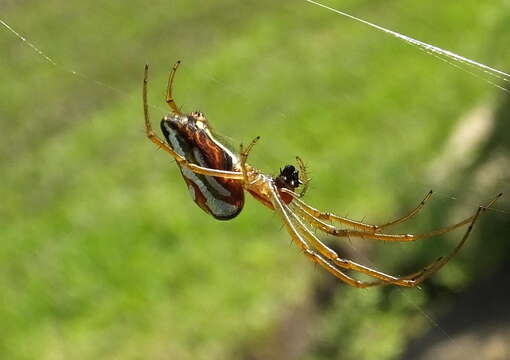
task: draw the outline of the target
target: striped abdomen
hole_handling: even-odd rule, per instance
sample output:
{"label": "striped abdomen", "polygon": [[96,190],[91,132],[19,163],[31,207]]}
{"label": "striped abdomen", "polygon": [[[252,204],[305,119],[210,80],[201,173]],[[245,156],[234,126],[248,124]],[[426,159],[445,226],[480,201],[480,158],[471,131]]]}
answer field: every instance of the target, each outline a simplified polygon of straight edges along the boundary
{"label": "striped abdomen", "polygon": [[[169,145],[178,153],[191,163],[207,168],[230,171],[237,171],[234,167],[238,160],[234,154],[218,141],[214,137],[207,126],[207,120],[199,112],[188,115],[173,115],[164,117],[161,122],[161,129]],[[182,176],[188,187],[191,196],[195,203],[207,213],[220,220],[227,220],[237,216],[244,206],[244,193],[241,181],[197,174],[186,168],[180,167]]]}

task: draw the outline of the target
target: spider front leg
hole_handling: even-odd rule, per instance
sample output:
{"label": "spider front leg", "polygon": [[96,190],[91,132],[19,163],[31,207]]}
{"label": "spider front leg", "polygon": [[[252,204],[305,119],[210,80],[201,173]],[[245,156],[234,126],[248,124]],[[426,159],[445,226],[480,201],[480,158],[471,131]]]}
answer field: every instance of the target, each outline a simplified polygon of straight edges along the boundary
{"label": "spider front leg", "polygon": [[421,271],[405,276],[399,278],[402,280],[411,283],[413,287],[420,284],[429,277],[439,270],[455,256],[459,252],[471,233],[473,228],[481,213],[485,211],[493,203],[502,195],[500,193],[497,198],[493,200],[491,204],[488,207],[482,206],[479,207],[461,240],[453,250],[446,256],[440,257],[434,262]]}
{"label": "spider front leg", "polygon": [[315,217],[304,210],[304,208],[299,205],[293,204],[293,208],[301,214],[306,220],[309,223],[313,226],[330,235],[338,237],[351,237],[373,239],[385,241],[408,242],[439,235],[453,230],[471,222],[473,218],[473,216],[451,226],[431,232],[416,235],[412,234],[392,234],[376,233],[370,230],[368,231],[344,229],[333,226]]}
{"label": "spider front leg", "polygon": [[301,200],[302,194],[297,194],[287,189],[282,189],[282,191],[290,194],[304,211],[319,220],[323,220],[340,223],[363,231],[375,233],[384,228],[401,223],[417,215],[420,210],[424,207],[425,203],[429,200],[432,195],[432,190],[428,192],[424,199],[419,204],[419,205],[406,215],[384,224],[380,225],[374,225],[356,221],[330,213],[321,211],[312,207]]}
{"label": "spider front leg", "polygon": [[425,205],[425,204],[431,197],[434,191],[430,190],[421,202],[410,212],[408,214],[389,222],[381,225],[378,225],[375,231],[376,232],[380,231],[381,229],[395,225],[401,223],[410,219],[418,214]]}
{"label": "spider front leg", "polygon": [[291,238],[301,251],[313,262],[319,265],[336,277],[348,284],[348,285],[359,288],[365,288],[371,286],[378,285],[379,281],[373,282],[366,282],[357,280],[349,276],[333,265],[322,256],[311,248],[296,229],[296,228],[293,222],[289,217],[288,213],[276,190],[271,183],[269,186],[269,191],[271,195],[271,200],[274,208],[281,218]]}
{"label": "spider front leg", "polygon": [[446,256],[441,257],[420,271],[408,275],[396,277],[389,275],[365,266],[361,265],[350,260],[342,259],[341,258],[333,259],[334,264],[340,267],[357,271],[373,277],[379,279],[379,282],[371,283],[374,285],[391,284],[406,287],[413,287],[417,286],[439,270],[455,256],[456,256],[468,238],[481,212],[485,210],[485,207],[480,207],[474,216],[468,228],[464,234],[461,240],[453,250]]}
{"label": "spider front leg", "polygon": [[[316,262],[319,263],[334,275],[345,281],[350,285],[358,287],[365,287],[386,284],[390,284],[407,287],[413,287],[418,285],[437,271],[454,257],[460,250],[469,236],[480,214],[493,204],[501,194],[497,198],[490,202],[486,207],[482,206],[478,208],[461,240],[453,250],[446,256],[440,258],[420,271],[409,275],[399,277],[395,277],[346,259],[340,258],[337,253],[328,247],[317,238],[303,222],[300,217],[296,214],[285,204],[280,202],[281,207],[286,215],[286,220],[292,222],[288,228],[292,236],[296,237],[306,244],[305,237],[309,244],[319,252],[319,258],[315,257]],[[337,268],[356,271],[378,279],[372,282],[346,281],[345,278],[346,274]]]}
{"label": "spider front leg", "polygon": [[165,142],[156,135],[152,129],[148,107],[147,95],[148,75],[148,65],[145,66],[143,85],[143,106],[145,121],[145,128],[146,136],[159,148],[163,149],[173,157],[179,165],[187,168],[196,173],[206,175],[229,179],[242,180],[243,178],[243,174],[239,172],[220,170],[207,168],[188,162],[185,157],[182,156],[176,152]]}
{"label": "spider front leg", "polygon": [[[365,231],[345,229],[341,229],[328,224],[319,219],[306,211],[306,207],[302,206],[303,202],[295,204],[293,200],[293,205],[303,216],[309,223],[328,234],[339,237],[352,237],[374,239],[385,241],[389,241],[408,242],[440,235],[451,231],[472,222],[476,215],[471,216],[455,224],[436,230],[420,234],[391,234],[377,233],[370,231]],[[498,194],[494,199],[484,206],[485,209],[489,207],[503,194]]]}
{"label": "spider front leg", "polygon": [[[293,212],[286,204],[282,204],[282,205],[286,212],[297,226],[293,228],[297,236],[303,236],[323,257],[323,265],[328,265],[336,270],[332,273],[343,280],[345,275],[339,268],[361,272],[378,280],[367,282],[359,281],[349,278],[356,282],[348,281],[347,283],[352,286],[361,287],[366,287],[385,284],[390,284],[408,287],[415,286],[413,279],[395,277],[365,266],[350,260],[344,259],[338,256],[336,252],[327,246],[317,238],[303,222],[298,215]],[[337,276],[339,271],[341,272],[341,276]]]}
{"label": "spider front leg", "polygon": [[[403,286],[411,286],[412,280],[403,280],[366,267],[348,260],[342,259],[331,249],[325,245],[309,231],[299,218],[281,201],[275,189],[271,187],[272,200],[275,211],[279,214],[286,228],[292,239],[296,244],[310,260],[319,265],[336,277],[352,287],[361,288],[365,288],[385,284],[391,284]],[[341,268],[362,272],[379,280],[373,281],[362,281],[352,278],[340,269]],[[304,237],[309,240],[312,246],[307,243]],[[305,233],[303,235],[298,228]],[[319,251],[316,252],[313,247]]]}

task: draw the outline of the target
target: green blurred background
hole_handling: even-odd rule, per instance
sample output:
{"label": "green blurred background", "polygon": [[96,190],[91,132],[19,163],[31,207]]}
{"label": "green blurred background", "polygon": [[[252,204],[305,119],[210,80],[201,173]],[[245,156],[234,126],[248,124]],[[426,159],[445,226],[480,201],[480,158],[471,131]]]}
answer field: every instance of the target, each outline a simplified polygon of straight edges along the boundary
{"label": "green blurred background", "polygon": [[[313,181],[306,199],[312,206],[380,224],[411,209],[431,187],[437,192],[421,215],[395,231],[416,232],[441,227],[468,215],[500,190],[510,195],[508,94],[405,43],[302,1],[118,1],[99,2],[2,0],[0,16],[58,63],[55,67],[4,28],[0,32],[1,123],[0,162],[0,359],[427,359],[432,348],[454,352],[429,357],[451,359],[469,347],[461,340],[469,329],[480,340],[479,329],[503,329],[494,333],[510,343],[508,296],[510,214],[509,195],[484,217],[460,255],[419,289],[382,288],[366,290],[352,289],[311,264],[291,243],[277,217],[250,197],[238,218],[224,223],[207,216],[192,202],[174,163],[144,137],[141,97],[143,66],[150,63],[149,97],[154,125],[168,111],[163,99],[168,72],[177,58],[183,61],[175,83],[176,100],[184,111],[203,110],[217,131],[231,138],[235,146],[258,135],[263,137],[250,156],[250,163],[272,175],[299,154],[307,163]],[[382,25],[507,71],[510,58],[510,1],[485,1],[474,0],[433,2],[332,0],[326,3]],[[396,275],[416,270],[452,248],[463,232],[455,232],[448,236],[404,244],[334,239],[330,243],[345,255]],[[480,358],[495,359],[509,348],[485,355],[482,345],[477,348]],[[486,325],[491,309],[498,310],[494,321]]]}

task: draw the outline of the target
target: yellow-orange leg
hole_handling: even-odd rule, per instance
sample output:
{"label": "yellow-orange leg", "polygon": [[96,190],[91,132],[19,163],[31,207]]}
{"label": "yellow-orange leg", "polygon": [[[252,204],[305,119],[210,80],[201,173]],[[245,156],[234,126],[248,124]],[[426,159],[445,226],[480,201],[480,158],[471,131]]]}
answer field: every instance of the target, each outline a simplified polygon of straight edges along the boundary
{"label": "yellow-orange leg", "polygon": [[180,61],[177,61],[174,65],[170,74],[168,82],[167,91],[166,102],[169,106],[174,114],[178,115],[182,115],[181,111],[180,110],[177,106],[174,99],[172,92],[173,87],[173,83],[176,72],[180,64]]}
{"label": "yellow-orange leg", "polygon": [[301,196],[287,189],[280,189],[284,192],[289,193],[302,208],[308,213],[312,215],[317,219],[340,223],[362,231],[375,233],[382,229],[405,221],[417,215],[432,195],[432,191],[429,191],[425,197],[420,203],[419,205],[406,215],[397,219],[381,225],[374,225],[356,221],[330,213],[321,211],[312,207],[300,200]]}
{"label": "yellow-orange leg", "polygon": [[[301,202],[294,203],[294,200],[291,205],[305,218],[307,222],[318,228],[328,234],[339,237],[353,237],[373,239],[388,241],[408,242],[435,236],[452,231],[455,229],[470,223],[473,221],[474,216],[469,217],[457,223],[450,226],[426,233],[413,235],[414,234],[394,234],[374,233],[370,231],[361,231],[357,230],[341,229],[328,224],[317,218],[313,215],[306,211],[307,209],[301,205],[305,203]],[[497,194],[499,195],[484,207],[489,207],[503,194]]]}
{"label": "yellow-orange leg", "polygon": [[269,191],[271,195],[271,199],[274,209],[281,218],[287,231],[291,237],[293,241],[304,254],[313,262],[319,265],[335,276],[351,286],[359,288],[364,288],[370,286],[377,285],[379,282],[365,282],[357,280],[349,276],[334,266],[323,257],[312,249],[303,238],[296,229],[285,208],[275,189],[273,184],[268,183]]}
{"label": "yellow-orange leg", "polygon": [[240,144],[240,164],[244,182],[246,184],[248,183],[248,179],[246,167],[246,162],[249,154],[253,147],[258,141],[260,138],[260,136],[256,136],[251,142],[244,150],[244,148],[242,144]]}
{"label": "yellow-orange leg", "polygon": [[298,195],[301,199],[305,195],[307,191],[309,186],[310,180],[307,169],[303,161],[300,157],[296,156],[296,159],[301,172],[303,181],[302,182],[303,187],[302,188]]}
{"label": "yellow-orange leg", "polygon": [[370,283],[364,286],[369,286],[377,285],[383,282],[403,286],[413,286],[409,284],[409,280],[402,281],[398,278],[367,267],[350,260],[340,258],[336,252],[327,246],[312,233],[301,220],[287,205],[283,204],[283,206],[291,219],[298,226],[295,226],[295,231],[306,239],[310,245],[316,249],[327,261],[341,268],[352,270],[364,273],[373,277],[381,281],[368,282]]}
{"label": "yellow-orange leg", "polygon": [[[480,213],[493,204],[501,195],[501,193],[485,207],[480,207],[472,218],[469,226],[458,245],[445,257],[440,258],[420,271],[409,275],[398,277],[392,276],[359,264],[350,260],[342,259],[331,249],[324,244],[310,231],[296,214],[285,204],[277,199],[280,209],[284,212],[283,220],[290,223],[286,227],[293,238],[306,245],[308,250],[312,252],[312,260],[324,267],[331,273],[351,285],[357,287],[366,287],[384,284],[392,284],[400,286],[411,287],[417,286],[427,278],[436,272],[456,255],[464,244],[469,236],[475,223],[479,217]],[[357,271],[378,279],[378,281],[366,282],[359,281],[349,277],[335,266],[345,269]],[[313,250],[303,238],[303,235],[308,241],[318,251],[320,255],[313,255]]]}
{"label": "yellow-orange leg", "polygon": [[369,286],[387,283],[407,287],[414,287],[436,272],[456,255],[464,244],[471,232],[474,225],[480,214],[487,207],[479,207],[472,220],[467,230],[458,244],[447,256],[438,258],[437,260],[430,264],[420,271],[408,275],[396,277],[379,271],[360,264],[353,261],[341,258],[331,249],[322,243],[303,223],[296,214],[294,214],[289,208],[289,212],[299,226],[304,236],[324,257],[335,265],[341,268],[360,272],[380,280],[381,281],[370,282]]}
{"label": "yellow-orange leg", "polygon": [[375,232],[379,232],[381,229],[395,225],[404,222],[417,215],[419,211],[423,208],[425,204],[431,197],[434,191],[430,190],[424,198],[419,204],[417,204],[419,205],[406,215],[402,216],[402,217],[384,224],[380,225],[378,225]]}
{"label": "yellow-orange leg", "polygon": [[415,235],[413,234],[393,234],[375,233],[370,231],[366,231],[343,229],[330,225],[318,219],[304,210],[299,204],[294,204],[293,208],[301,214],[305,218],[308,223],[326,233],[338,237],[353,237],[398,242],[409,242],[424,238],[426,238],[439,235],[453,230],[469,223],[473,220],[473,216],[470,217],[462,221],[451,226],[430,232]]}
{"label": "yellow-orange leg", "polygon": [[199,166],[189,162],[182,156],[177,153],[165,142],[156,135],[152,129],[150,121],[150,117],[148,108],[147,95],[148,71],[148,65],[145,66],[143,89],[143,104],[145,120],[145,131],[148,138],[160,148],[164,150],[172,156],[176,160],[179,165],[187,168],[196,173],[206,175],[231,179],[242,180],[244,175],[240,172],[227,171],[207,168]]}

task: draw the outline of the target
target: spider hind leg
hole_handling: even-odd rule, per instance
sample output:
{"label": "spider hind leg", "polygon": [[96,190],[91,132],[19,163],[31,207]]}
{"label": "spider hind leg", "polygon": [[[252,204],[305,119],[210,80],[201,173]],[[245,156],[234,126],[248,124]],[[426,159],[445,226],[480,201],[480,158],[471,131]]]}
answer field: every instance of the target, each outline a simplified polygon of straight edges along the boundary
{"label": "spider hind leg", "polygon": [[167,89],[166,102],[174,114],[178,115],[182,115],[181,111],[180,110],[177,106],[175,102],[175,100],[172,93],[173,87],[173,83],[176,72],[180,64],[180,60],[174,64],[174,65],[171,72],[169,77]]}
{"label": "spider hind leg", "polygon": [[166,142],[162,140],[156,135],[151,126],[150,117],[148,106],[147,94],[148,80],[148,65],[145,65],[143,84],[143,91],[142,95],[143,107],[145,122],[145,131],[146,135],[158,148],[162,149],[172,156],[180,166],[187,168],[194,172],[194,173],[230,179],[240,180],[244,179],[242,173],[238,172],[206,168],[189,162],[182,156],[173,150]]}

